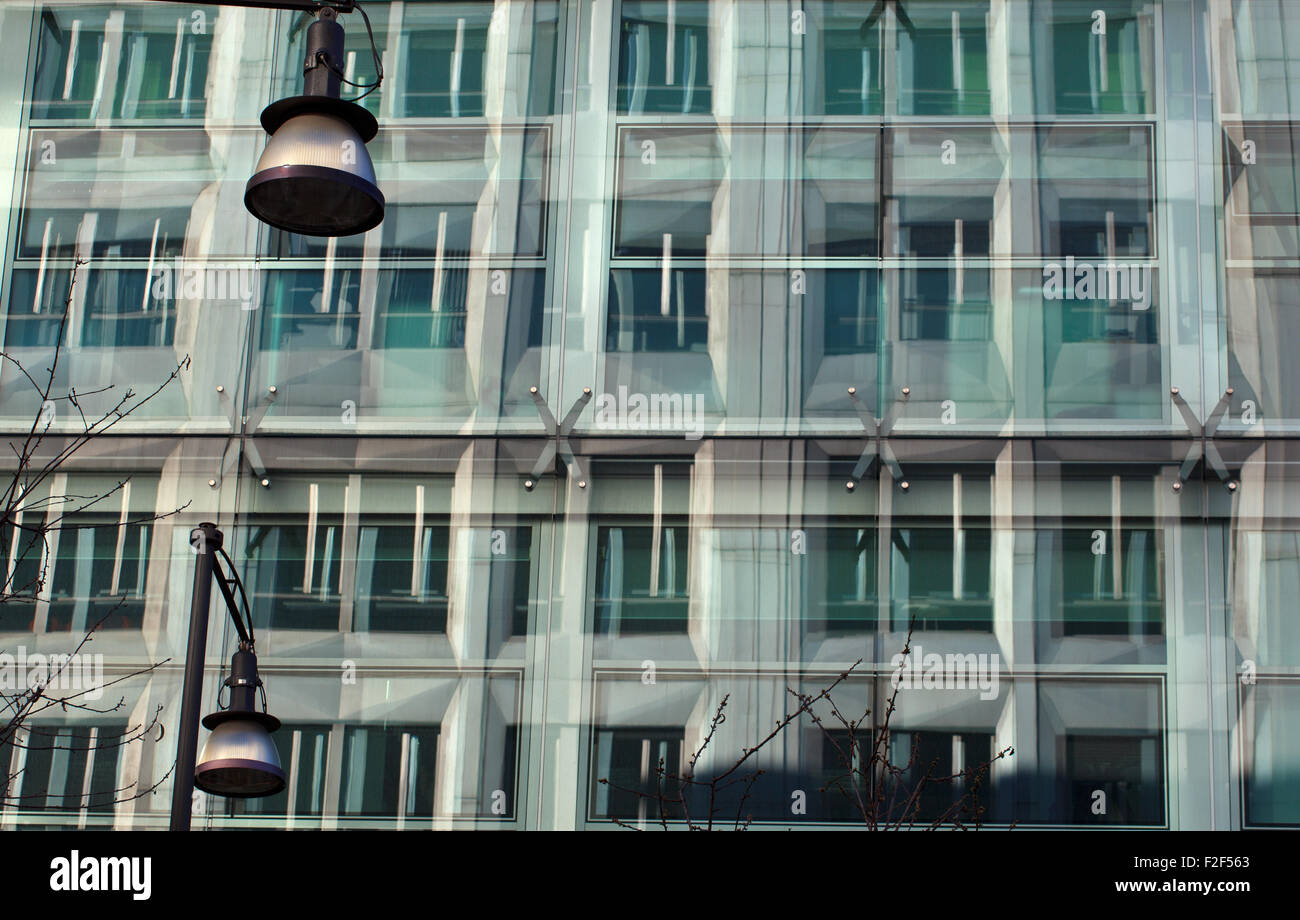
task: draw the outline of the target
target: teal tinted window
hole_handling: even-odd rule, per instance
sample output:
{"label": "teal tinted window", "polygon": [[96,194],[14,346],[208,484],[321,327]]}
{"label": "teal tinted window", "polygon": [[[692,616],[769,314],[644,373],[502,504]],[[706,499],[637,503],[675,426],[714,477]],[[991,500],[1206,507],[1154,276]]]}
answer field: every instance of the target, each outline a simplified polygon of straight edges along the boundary
{"label": "teal tinted window", "polygon": [[689,0],[642,0],[623,4],[618,47],[617,112],[630,114],[653,113],[683,114],[709,111],[712,103],[709,67],[710,55],[710,9],[708,3]]}
{"label": "teal tinted window", "polygon": [[45,7],[40,14],[32,98],[32,117],[43,119],[84,119],[91,118],[150,119],[203,118],[206,112],[210,56],[219,7],[114,8],[110,6]]}
{"label": "teal tinted window", "polygon": [[989,73],[988,28],[991,18],[988,2],[894,4],[893,9],[898,22],[896,31],[900,74],[899,111],[911,115],[984,115],[990,113],[991,103]]}
{"label": "teal tinted window", "polygon": [[1145,0],[1107,0],[1103,2],[1069,0],[1035,5],[1035,53],[1046,67],[1040,66],[1036,86],[1043,111],[1061,115],[1142,115],[1151,112],[1152,61],[1154,34],[1154,6]]}
{"label": "teal tinted window", "polygon": [[688,537],[682,526],[667,523],[658,528],[645,526],[604,526],[597,532],[595,632],[612,635],[646,633],[679,632],[685,630],[689,604]]}

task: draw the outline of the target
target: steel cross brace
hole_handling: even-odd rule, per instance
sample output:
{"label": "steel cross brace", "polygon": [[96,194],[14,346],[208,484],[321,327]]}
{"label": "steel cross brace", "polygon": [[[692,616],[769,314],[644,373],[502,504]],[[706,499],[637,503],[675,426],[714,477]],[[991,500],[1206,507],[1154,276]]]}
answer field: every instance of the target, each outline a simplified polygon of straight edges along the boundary
{"label": "steel cross brace", "polygon": [[1178,387],[1172,387],[1170,393],[1172,399],[1194,440],[1180,468],[1177,480],[1172,485],[1173,492],[1180,492],[1190,476],[1198,461],[1204,456],[1206,464],[1226,486],[1229,491],[1235,491],[1238,485],[1232,478],[1213,440],[1215,434],[1226,412],[1235,389],[1228,387],[1210,412],[1204,425],[1198,421],[1192,409],[1180,392]]}
{"label": "steel cross brace", "polygon": [[[231,448],[242,441],[243,453],[263,488],[270,486],[264,463],[252,439],[245,436],[245,432],[258,426],[278,396],[278,388],[273,385],[268,388],[266,395],[252,414],[241,419],[237,434],[233,435],[227,440],[216,475],[207,482],[211,488],[219,488],[224,480],[237,466],[240,450]],[[224,386],[218,385],[216,389],[221,403],[234,425],[234,406]]]}
{"label": "steel cross brace", "polygon": [[852,492],[860,481],[871,471],[877,459],[888,469],[903,491],[910,489],[910,483],[904,478],[900,465],[888,441],[889,436],[896,422],[898,409],[910,396],[910,386],[901,389],[901,398],[893,403],[883,419],[878,419],[858,397],[856,387],[849,387],[847,392],[861,421],[868,440],[852,473],[851,478],[845,485],[847,491]]}
{"label": "steel cross brace", "polygon": [[568,439],[581,413],[592,397],[591,387],[584,387],[582,394],[575,402],[563,419],[558,423],[535,385],[528,389],[547,433],[548,439],[524,484],[525,489],[531,491],[541,476],[548,468],[554,470],[557,453],[563,460],[572,478],[576,479],[578,488],[586,489],[587,479],[580,462],[571,450]]}

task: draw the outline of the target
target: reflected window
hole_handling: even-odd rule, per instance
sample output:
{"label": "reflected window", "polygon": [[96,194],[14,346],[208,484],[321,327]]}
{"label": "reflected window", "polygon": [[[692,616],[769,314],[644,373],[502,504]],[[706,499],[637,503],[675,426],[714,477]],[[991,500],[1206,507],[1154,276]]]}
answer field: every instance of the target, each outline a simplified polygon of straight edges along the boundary
{"label": "reflected window", "polygon": [[612,352],[704,352],[707,346],[708,330],[706,272],[702,270],[623,269],[611,272],[606,338],[606,350]]}
{"label": "reflected window", "polygon": [[360,528],[356,588],[355,627],[358,631],[440,633],[446,631],[449,597],[449,528],[447,524],[423,525],[416,534],[410,520],[381,524],[363,520]]}
{"label": "reflected window", "polygon": [[[1167,392],[1162,382],[1165,373],[1160,339],[1161,309],[1158,272],[1149,264],[1108,260],[1095,263],[1067,258],[1064,264],[1049,264],[1043,271],[1042,297],[1031,300],[1042,309],[1044,362],[1044,411],[1048,418],[1162,418],[1167,410]],[[1026,276],[1025,291],[1033,280]]]}
{"label": "reflected window", "polygon": [[[995,787],[988,772],[980,779],[978,787],[962,773],[967,770],[978,771],[990,763],[993,756],[993,734],[977,732],[955,732],[928,730],[912,731],[891,729],[889,740],[891,764],[902,771],[896,782],[900,792],[916,793],[915,812],[917,822],[933,822],[941,819],[973,822],[974,816],[969,810],[977,807],[989,810],[980,820],[986,821],[995,803]],[[911,814],[900,808],[896,815]]]}
{"label": "reflected window", "polygon": [[1300,597],[1300,533],[1289,530],[1254,530],[1238,526],[1233,539],[1228,571],[1251,574],[1249,579],[1234,586],[1233,608],[1234,614],[1233,628],[1239,647],[1245,656],[1264,668],[1282,668],[1300,663],[1300,618],[1294,615],[1296,599]]}
{"label": "reflected window", "polygon": [[[728,175],[728,157],[714,128],[629,129],[620,132],[619,184],[616,201],[614,252],[615,257],[703,257],[709,254],[709,242],[714,219],[714,203]],[[753,191],[762,186],[763,175],[732,176],[732,184],[744,188],[746,177]],[[733,253],[745,246],[747,236],[731,240],[727,251]]]}
{"label": "reflected window", "polygon": [[904,2],[894,4],[900,76],[899,111],[911,115],[984,115],[990,112],[988,32],[991,5],[985,0],[954,2]]}
{"label": "reflected window", "polygon": [[[320,513],[277,522],[254,518],[244,555],[248,562],[248,583],[257,629],[339,630],[343,612],[349,613],[351,632],[441,635],[447,632],[453,582],[456,576],[471,589],[463,603],[490,616],[489,630],[499,640],[527,635],[532,585],[533,529],[531,525],[502,523],[488,528],[452,528],[450,517],[423,511],[424,497],[413,496],[417,511],[404,516],[366,512],[350,525],[341,513]],[[388,507],[406,498],[382,486],[365,494],[369,500]],[[344,588],[351,588],[345,605]]]}
{"label": "reflected window", "polygon": [[32,114],[37,119],[78,119],[97,118],[146,119],[201,118],[206,114],[209,61],[214,38],[219,28],[218,7],[115,8],[108,6],[43,7],[39,20]]}
{"label": "reflected window", "polygon": [[[1300,340],[1300,274],[1293,269],[1261,267],[1226,269],[1227,319],[1226,327],[1228,380],[1235,392],[1233,407],[1224,421],[1232,423],[1237,408],[1253,403],[1259,414],[1277,419],[1294,419],[1300,416],[1300,363],[1292,359],[1296,342]],[[1289,229],[1286,235],[1296,237]]]}
{"label": "reflected window", "polygon": [[1224,123],[1223,136],[1225,202],[1224,215],[1227,248],[1231,257],[1245,259],[1296,257],[1300,250],[1300,127],[1287,122]]}
{"label": "reflected window", "polygon": [[[825,257],[874,258],[880,255],[879,172],[880,128],[834,127],[791,130],[699,127],[625,128],[620,133],[613,257],[686,258],[768,257],[791,253]],[[766,203],[783,215],[774,220]]]}
{"label": "reflected window", "polygon": [[1147,114],[1152,110],[1151,96],[1154,47],[1154,9],[1147,0],[1053,0],[1049,3],[1032,3],[1036,68],[1035,88],[1038,112],[1060,115]]}
{"label": "reflected window", "polygon": [[1220,19],[1222,32],[1212,38],[1222,50],[1218,99],[1223,109],[1253,115],[1289,115],[1300,111],[1296,101],[1300,99],[1295,87],[1294,49],[1300,46],[1300,10],[1286,0],[1237,0],[1226,6],[1232,15]]}
{"label": "reflected window", "polygon": [[1109,679],[1038,681],[1038,777],[1018,802],[1016,820],[1088,826],[1125,825],[1162,826],[1166,821],[1164,702],[1161,684],[1153,680]]}
{"label": "reflected window", "polygon": [[1154,255],[1154,198],[1152,129],[1148,127],[1081,127],[1060,125],[1036,129],[1042,242],[1042,254],[1083,258],[1150,257]]}
{"label": "reflected window", "polygon": [[871,20],[868,14],[875,3],[847,2],[827,2],[822,5],[822,20],[816,27],[822,42],[819,56],[821,85],[815,93],[810,107],[816,110],[818,101],[823,115],[877,115],[883,112],[884,99],[882,37],[882,17]]}
{"label": "reflected window", "polygon": [[404,112],[409,117],[477,117],[485,114],[485,65],[487,60],[492,7],[477,4],[463,11],[472,13],[474,17],[458,16],[454,21],[448,16],[442,23],[417,26],[404,31],[406,66],[404,70]]}
{"label": "reflected window", "polygon": [[279,395],[268,417],[311,415],[340,419],[340,409],[349,405],[370,417],[377,413],[428,416],[464,415],[476,407],[492,414],[528,402],[527,385],[533,384],[545,341],[547,278],[544,269],[468,267],[461,263],[425,268],[386,269],[337,267],[330,271],[305,269],[267,272],[263,286],[257,371],[266,386],[275,385]]}
{"label": "reflected window", "polygon": [[431,818],[434,813],[434,794],[440,725],[348,726],[344,738],[340,814],[361,817]]}
{"label": "reflected window", "polygon": [[342,549],[343,524],[342,515],[320,515],[302,523],[253,521],[244,554],[248,574],[244,577],[249,589],[255,628],[335,630],[339,628],[340,596],[340,572]]}
{"label": "reflected window", "polygon": [[[808,555],[809,564],[823,569],[825,592],[820,605],[808,611],[807,625],[810,631],[834,634],[857,633],[875,630],[877,621],[877,528],[865,528],[836,526],[819,531],[806,531],[808,540],[813,541],[814,552]],[[819,536],[825,540],[824,553],[816,552],[815,542]]]}
{"label": "reflected window", "polygon": [[[993,623],[992,580],[991,476],[971,471],[940,478],[928,473],[922,477],[910,474],[911,497],[926,496],[923,507],[895,520],[891,530],[890,568],[893,630],[933,630],[991,631]],[[942,509],[943,516],[933,513]]]}
{"label": "reflected window", "polygon": [[[802,169],[800,197],[802,203],[803,253],[809,256],[860,258],[874,258],[880,255],[880,177],[879,168],[881,134],[878,128],[861,129],[820,127],[803,129],[802,135]],[[795,253],[801,249],[796,241],[788,246]]]}
{"label": "reflected window", "polygon": [[825,355],[874,354],[879,350],[880,322],[880,273],[876,270],[862,270],[828,271],[821,274],[825,288],[825,317],[823,349]]}
{"label": "reflected window", "polygon": [[66,518],[60,527],[49,535],[54,565],[49,581],[50,599],[47,626],[48,631],[68,631],[81,634],[101,623],[104,629],[139,629],[143,623],[146,581],[152,523],[121,523],[117,516],[80,514]]}
{"label": "reflected window", "polygon": [[360,271],[344,269],[329,275],[313,271],[272,273],[267,277],[264,305],[261,315],[263,347],[278,351],[306,351],[316,349],[356,349],[361,317],[359,307]]}
{"label": "reflected window", "polygon": [[630,0],[623,3],[618,50],[617,111],[622,114],[665,113],[687,114],[709,112],[712,106],[709,65],[709,3],[693,0]]}
{"label": "reflected window", "polygon": [[1050,567],[1050,611],[1054,634],[1064,637],[1079,636],[1105,637],[1160,636],[1164,630],[1164,562],[1161,532],[1149,527],[1125,525],[1116,532],[1110,520],[1081,521],[1070,529],[1040,535],[1037,553],[1039,562]]}
{"label": "reflected window", "polygon": [[[986,267],[969,267],[957,265],[950,268],[917,268],[899,272],[899,337],[900,341],[988,342],[993,340],[993,306],[990,291],[991,268]],[[955,225],[960,235],[962,223],[959,219]],[[949,361],[959,360],[958,355],[949,355]]]}
{"label": "reflected window", "polygon": [[887,205],[893,236],[890,244],[892,254],[923,258],[979,257],[989,255],[999,190],[1003,185],[1009,162],[1005,139],[1000,133],[984,128],[952,127],[893,128],[886,135],[892,173]]}
{"label": "reflected window", "polygon": [[[370,12],[375,45],[384,63],[383,85],[359,101],[377,116],[395,118],[477,118],[494,115],[509,117],[544,116],[553,112],[559,4],[542,0],[521,8],[482,2],[447,4],[377,3]],[[345,87],[345,95],[357,95],[376,80],[374,56],[368,31],[360,23],[346,30],[343,68],[347,79],[360,87]],[[307,28],[313,17],[304,14],[292,25],[285,61],[302,62]],[[278,97],[298,93],[300,74],[293,67],[286,67]],[[496,75],[505,75],[503,87]]]}
{"label": "reflected window", "polygon": [[912,624],[916,630],[965,630],[988,631],[992,630],[991,569],[991,531],[987,526],[956,531],[938,526],[896,526],[893,531],[894,629],[905,630]]}
{"label": "reflected window", "polygon": [[531,527],[522,526],[510,528],[494,528],[489,535],[489,551],[491,555],[491,603],[493,611],[501,611],[504,622],[508,624],[509,636],[520,637],[528,635],[530,603],[532,592],[532,565],[533,531]]}
{"label": "reflected window", "polygon": [[597,530],[595,632],[602,635],[624,635],[686,632],[689,611],[688,554],[689,528],[685,522],[677,521],[657,527],[644,525],[604,525]]}
{"label": "reflected window", "polygon": [[1065,781],[1069,784],[1070,824],[1157,825],[1164,823],[1164,802],[1160,779],[1163,775],[1163,740],[1157,735],[1070,733],[1064,737],[1066,773]]}
{"label": "reflected window", "polygon": [[0,526],[0,557],[5,562],[3,592],[6,596],[0,607],[0,632],[35,632],[36,600],[42,586],[41,574],[44,544],[39,530],[31,530],[18,526],[30,512],[17,511],[15,522],[7,522]]}
{"label": "reflected window", "polygon": [[[680,775],[684,767],[683,752],[685,729],[678,727],[620,727],[597,730],[596,736],[592,802],[593,817],[633,821],[658,820],[658,797],[661,787],[659,771]],[[665,797],[677,796],[680,786],[666,780],[661,786]]]}
{"label": "reflected window", "polygon": [[115,800],[132,798],[132,790],[118,791],[125,784],[118,781],[118,770],[128,726],[121,723],[67,725],[31,724],[26,726],[24,742],[26,752],[23,766],[7,796],[23,812],[62,811],[112,815]]}
{"label": "reflected window", "polygon": [[[97,348],[146,348],[171,345],[175,336],[177,313],[173,300],[156,300],[151,290],[150,277],[143,270],[82,269],[75,288],[76,297],[69,303],[70,270],[59,268],[16,270],[11,274],[10,295],[4,338],[6,348],[53,348],[63,326],[64,344]],[[66,304],[68,308],[67,323],[63,318]]]}
{"label": "reflected window", "polygon": [[[231,197],[226,172],[229,145],[237,141],[237,129],[215,135],[201,129],[146,129],[38,129],[29,133],[28,178],[22,202],[17,257],[29,260],[111,258],[135,258],[149,261],[138,270],[142,279],[163,260],[172,260],[194,251],[201,237],[226,250],[208,248],[205,257],[245,256],[240,230],[254,219],[243,210],[227,209],[224,202]],[[218,220],[233,232],[212,233]],[[193,300],[209,295],[198,292],[189,295]]]}

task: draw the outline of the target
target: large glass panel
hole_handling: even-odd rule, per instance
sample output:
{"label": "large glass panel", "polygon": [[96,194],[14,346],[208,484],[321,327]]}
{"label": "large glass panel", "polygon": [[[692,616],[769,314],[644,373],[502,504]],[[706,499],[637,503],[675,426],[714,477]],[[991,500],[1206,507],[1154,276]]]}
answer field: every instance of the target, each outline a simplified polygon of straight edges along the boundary
{"label": "large glass panel", "polygon": [[1034,77],[1035,109],[1039,114],[1102,116],[1141,115],[1154,112],[1154,53],[1156,9],[1158,5],[1145,0],[1058,0],[1032,4],[1034,52],[1036,67]]}
{"label": "large glass panel", "polygon": [[160,6],[120,7],[83,4],[75,6],[46,6],[41,9],[37,35],[34,42],[35,71],[31,94],[33,119],[202,119],[207,113],[210,62],[216,37],[224,32],[224,19],[218,6]]}
{"label": "large glass panel", "polygon": [[711,111],[712,101],[709,65],[714,56],[710,43],[710,21],[709,4],[697,0],[645,0],[623,3],[619,45],[616,107],[620,113],[671,113],[682,114]]}

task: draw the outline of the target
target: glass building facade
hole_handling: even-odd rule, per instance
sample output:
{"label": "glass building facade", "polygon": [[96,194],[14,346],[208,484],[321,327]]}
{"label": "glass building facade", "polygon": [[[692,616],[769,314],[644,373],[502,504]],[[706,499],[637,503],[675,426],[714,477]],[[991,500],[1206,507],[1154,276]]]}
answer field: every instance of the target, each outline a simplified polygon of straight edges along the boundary
{"label": "glass building facade", "polygon": [[[4,351],[27,368],[46,367],[62,334],[56,390],[150,392],[188,355],[181,378],[59,468],[40,499],[122,488],[77,519],[124,526],[61,532],[43,551],[51,574],[35,602],[0,607],[0,649],[63,654],[110,608],[94,643],[108,678],[166,662],[109,690],[110,712],[45,713],[38,727],[66,744],[13,749],[8,769],[21,777],[0,826],[165,827],[194,563],[189,528],[216,520],[248,588],[287,790],[239,803],[196,795],[196,827],[568,829],[644,820],[654,764],[684,765],[726,693],[729,713],[701,770],[729,765],[793,705],[787,690],[817,691],[861,658],[837,700],[879,714],[910,626],[914,651],[989,662],[988,686],[901,691],[892,744],[955,771],[1013,745],[988,779],[988,821],[1038,827],[1300,828],[1300,372],[1284,356],[1300,338],[1300,8],[1287,0],[523,0],[367,3],[385,80],[364,102],[382,124],[370,147],[389,210],[364,236],[324,240],[269,230],[243,209],[243,187],[264,145],[260,109],[298,88],[307,15],[196,4],[0,2],[0,180],[9,198],[0,238]],[[837,767],[829,740],[805,719],[764,750],[751,810],[762,827],[844,826],[854,817],[822,784]],[[0,370],[0,427],[26,432],[43,402],[11,361]],[[235,634],[214,606],[203,705],[214,709]],[[358,17],[346,16],[349,80],[374,79],[370,42]],[[111,744],[162,706],[162,727],[141,744]],[[163,781],[155,793],[114,803],[112,790]],[[0,539],[11,578],[21,565],[11,527]],[[50,427],[56,440],[80,425],[62,408]]]}

